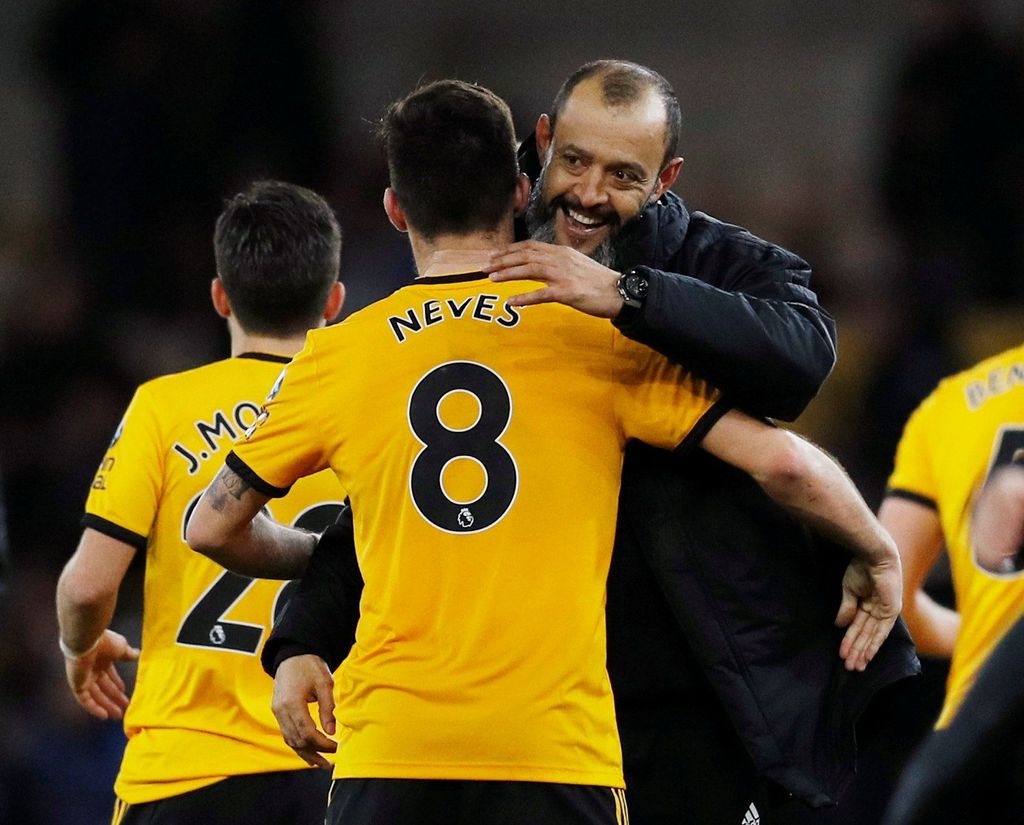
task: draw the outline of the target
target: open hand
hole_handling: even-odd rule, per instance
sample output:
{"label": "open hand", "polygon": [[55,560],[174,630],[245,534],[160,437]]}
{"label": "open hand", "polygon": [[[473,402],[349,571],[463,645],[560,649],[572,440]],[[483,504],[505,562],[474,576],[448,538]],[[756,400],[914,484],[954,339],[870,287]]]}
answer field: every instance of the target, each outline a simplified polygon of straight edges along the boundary
{"label": "open hand", "polygon": [[899,556],[895,552],[883,560],[870,562],[855,557],[848,565],[842,583],[842,600],[836,619],[836,626],[848,628],[840,646],[840,656],[844,659],[847,670],[863,671],[882,645],[894,625],[902,607],[902,576]]}
{"label": "open hand", "polygon": [[509,298],[510,305],[521,306],[552,302],[561,303],[593,316],[610,319],[616,317],[623,307],[623,300],[617,289],[616,283],[619,273],[599,264],[582,253],[569,247],[529,240],[515,243],[495,252],[489,264],[482,269],[496,282],[515,280],[534,280],[547,284],[544,288]]}
{"label": "open hand", "polygon": [[129,703],[125,683],[115,667],[117,661],[136,661],[140,654],[139,650],[131,646],[123,635],[106,629],[95,647],[83,656],[73,658],[65,655],[65,668],[67,681],[78,703],[91,714],[100,719],[121,719]]}

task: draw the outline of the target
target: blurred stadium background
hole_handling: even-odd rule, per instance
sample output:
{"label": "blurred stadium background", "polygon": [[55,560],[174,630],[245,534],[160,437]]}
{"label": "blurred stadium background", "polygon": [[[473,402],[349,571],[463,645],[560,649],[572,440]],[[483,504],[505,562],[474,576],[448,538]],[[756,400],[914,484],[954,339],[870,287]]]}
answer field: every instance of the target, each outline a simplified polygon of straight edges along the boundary
{"label": "blurred stadium background", "polygon": [[[5,485],[14,573],[0,606],[0,822],[107,823],[122,740],[119,724],[95,722],[76,706],[65,686],[53,612],[55,577],[78,540],[78,522],[91,475],[137,382],[223,356],[228,338],[207,297],[214,268],[210,236],[222,200],[257,176],[284,178],[322,191],[337,210],[345,235],[341,275],[349,290],[346,314],[391,291],[412,273],[404,238],[388,226],[379,203],[387,178],[370,129],[386,103],[425,79],[456,76],[488,85],[510,101],[521,136],[526,136],[568,72],[589,59],[621,56],[656,68],[674,84],[683,107],[683,174],[675,189],[689,204],[803,254],[815,269],[814,287],[839,322],[840,356],[835,374],[797,426],[841,458],[873,506],[878,503],[904,419],[941,376],[1019,341],[1024,284],[1024,7],[1016,0],[978,2],[875,0],[749,0],[558,3],[535,0],[346,3],[323,0],[24,0],[0,4],[0,465]],[[926,720],[941,685],[941,668],[931,668],[916,714]],[[138,599],[124,594],[117,624],[137,641]]]}

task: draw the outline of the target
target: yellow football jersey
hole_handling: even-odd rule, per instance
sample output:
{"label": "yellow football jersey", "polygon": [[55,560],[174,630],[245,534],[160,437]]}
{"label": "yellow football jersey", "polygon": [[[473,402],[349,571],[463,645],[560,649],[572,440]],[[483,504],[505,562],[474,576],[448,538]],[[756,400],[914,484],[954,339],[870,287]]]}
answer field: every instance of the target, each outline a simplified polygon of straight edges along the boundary
{"label": "yellow football jersey", "polygon": [[352,500],[358,558],[365,582],[357,640],[338,677],[339,752],[335,777],[511,780],[622,786],[621,757],[605,663],[604,592],[613,539],[624,444],[632,437],[674,449],[691,433],[695,442],[724,409],[715,392],[657,354],[623,337],[611,324],[557,304],[515,309],[505,299],[533,286],[523,282],[496,285],[478,272],[421,279],[330,329],[312,331],[247,440],[238,442],[227,463],[265,493],[281,494],[299,477],[331,466]]}
{"label": "yellow football jersey", "polygon": [[[83,524],[146,551],[142,640],[136,685],[124,720],[128,742],[114,790],[123,801],[135,804],[173,796],[210,784],[226,776],[308,767],[284,742],[270,709],[273,682],[263,673],[257,656],[287,584],[280,581],[255,580],[231,573],[186,546],[184,529],[189,513],[218,470],[233,441],[254,423],[265,395],[289,358],[252,353],[153,380],[139,387],[92,483]],[[298,483],[290,495],[270,504],[271,515],[280,522],[318,530],[334,522],[344,496],[332,473],[323,473]]]}
{"label": "yellow football jersey", "polygon": [[1024,447],[1024,346],[1008,350],[942,382],[908,420],[897,453],[894,472],[889,480],[889,494],[906,496],[938,511],[948,552],[961,626],[954,650],[945,701],[937,726],[946,727],[974,681],[977,672],[999,640],[1024,612],[1024,573],[998,574],[986,571],[977,565],[969,537],[973,498],[994,468],[1012,461],[1017,450]]}

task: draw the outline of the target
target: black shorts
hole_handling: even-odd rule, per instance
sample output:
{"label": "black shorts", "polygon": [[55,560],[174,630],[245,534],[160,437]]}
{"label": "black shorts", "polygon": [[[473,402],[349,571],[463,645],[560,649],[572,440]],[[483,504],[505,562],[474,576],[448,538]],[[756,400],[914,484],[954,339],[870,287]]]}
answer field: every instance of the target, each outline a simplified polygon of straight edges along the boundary
{"label": "black shorts", "polygon": [[129,805],[117,799],[111,825],[245,825],[322,825],[331,778],[329,771],[318,769],[302,769],[230,777],[203,788],[152,802]]}
{"label": "black shorts", "polygon": [[338,779],[331,786],[326,825],[629,825],[623,790],[604,787],[537,782],[393,779]]}

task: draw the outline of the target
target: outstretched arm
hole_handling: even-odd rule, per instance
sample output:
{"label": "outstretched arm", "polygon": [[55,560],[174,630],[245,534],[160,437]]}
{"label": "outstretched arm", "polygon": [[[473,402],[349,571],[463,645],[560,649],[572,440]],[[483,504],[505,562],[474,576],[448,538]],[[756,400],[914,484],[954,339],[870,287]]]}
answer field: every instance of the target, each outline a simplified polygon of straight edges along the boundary
{"label": "outstretched arm", "polygon": [[855,554],[843,580],[843,600],[836,620],[838,625],[848,627],[839,651],[849,669],[863,670],[885,640],[900,613],[902,585],[899,555],[894,541],[874,516],[847,475],[837,463],[821,450],[793,433],[773,427],[737,411],[729,411],[715,424],[703,439],[701,446],[716,457],[750,474],[771,498],[813,528],[848,547]]}
{"label": "outstretched arm", "polygon": [[253,489],[248,482],[225,464],[202,495],[187,525],[186,539],[191,548],[205,555],[229,570],[247,576],[272,579],[291,579],[301,576],[307,565],[316,541],[315,534],[278,524],[261,510],[270,498]]}
{"label": "outstretched arm", "polygon": [[[697,213],[689,218],[685,239],[676,243],[678,252],[661,258],[654,252],[640,257],[650,290],[640,311],[626,308],[615,284],[621,273],[601,265],[574,249],[533,241],[519,242],[499,251],[486,269],[495,281],[530,279],[542,282],[544,287],[519,295],[511,301],[519,305],[557,301],[597,317],[610,318],[628,336],[677,361],[718,388],[737,406],[758,415],[793,420],[803,411],[831,371],[836,359],[835,326],[809,287],[810,269],[801,258],[744,230]],[[649,210],[643,221],[658,223],[657,213]],[[682,209],[681,204],[671,201],[661,209]]]}

